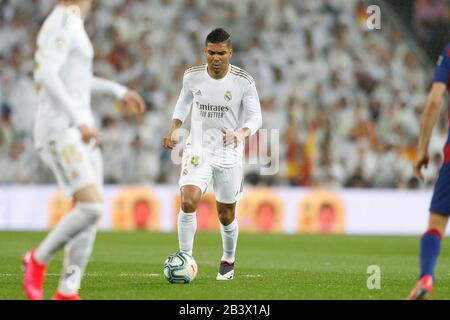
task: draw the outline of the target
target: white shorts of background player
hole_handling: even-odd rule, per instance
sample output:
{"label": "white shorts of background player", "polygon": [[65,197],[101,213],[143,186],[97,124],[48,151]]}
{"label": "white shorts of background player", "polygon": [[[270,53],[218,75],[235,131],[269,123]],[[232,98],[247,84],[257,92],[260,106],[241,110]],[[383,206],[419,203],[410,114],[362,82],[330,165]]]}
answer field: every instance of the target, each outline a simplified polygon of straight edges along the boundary
{"label": "white shorts of background player", "polygon": [[51,139],[42,147],[38,149],[41,158],[50,168],[56,177],[59,186],[66,197],[72,197],[76,192],[96,183],[101,192],[103,182],[103,169],[102,156],[99,148],[92,144],[87,144],[82,141],[79,129],[71,128],[64,131],[57,137]]}

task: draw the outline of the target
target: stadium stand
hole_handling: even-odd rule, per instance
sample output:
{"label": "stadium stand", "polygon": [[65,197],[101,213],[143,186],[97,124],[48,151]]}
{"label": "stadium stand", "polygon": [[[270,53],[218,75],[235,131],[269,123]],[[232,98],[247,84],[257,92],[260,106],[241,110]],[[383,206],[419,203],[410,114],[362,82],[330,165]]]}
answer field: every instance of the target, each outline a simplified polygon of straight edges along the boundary
{"label": "stadium stand", "polygon": [[[161,139],[169,123],[185,69],[202,62],[203,41],[207,33],[216,26],[223,26],[232,34],[235,51],[233,63],[247,70],[256,80],[263,108],[264,129],[280,129],[280,146],[278,155],[280,159],[280,173],[274,177],[259,176],[256,166],[247,166],[247,182],[254,184],[333,187],[426,188],[433,184],[442,159],[441,152],[447,137],[447,122],[441,120],[431,141],[432,162],[427,172],[428,184],[419,184],[413,175],[410,161],[414,159],[421,112],[424,106],[432,70],[421,63],[408,45],[399,29],[385,24],[382,32],[366,28],[364,3],[354,0],[341,0],[338,7],[333,1],[239,0],[110,0],[94,2],[94,9],[86,25],[96,48],[95,73],[116,80],[137,90],[144,96],[149,110],[142,116],[120,113],[120,107],[107,98],[94,97],[93,106],[103,138],[106,183],[175,183],[178,177],[168,154],[161,146]],[[0,184],[20,184],[53,183],[53,176],[39,161],[32,143],[32,127],[36,98],[32,76],[32,59],[38,27],[53,5],[53,0],[35,0],[31,1],[5,0],[0,3],[0,71],[0,102],[1,108],[0,131]],[[249,157],[254,157],[256,151],[249,147]]]}

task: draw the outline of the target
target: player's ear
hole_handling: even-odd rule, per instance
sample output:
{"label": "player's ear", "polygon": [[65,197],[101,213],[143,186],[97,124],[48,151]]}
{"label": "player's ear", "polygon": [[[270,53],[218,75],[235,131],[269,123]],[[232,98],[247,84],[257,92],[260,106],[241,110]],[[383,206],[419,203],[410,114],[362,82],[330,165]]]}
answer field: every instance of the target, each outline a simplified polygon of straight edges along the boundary
{"label": "player's ear", "polygon": [[233,49],[231,46],[229,50],[230,54],[230,59],[233,55]]}

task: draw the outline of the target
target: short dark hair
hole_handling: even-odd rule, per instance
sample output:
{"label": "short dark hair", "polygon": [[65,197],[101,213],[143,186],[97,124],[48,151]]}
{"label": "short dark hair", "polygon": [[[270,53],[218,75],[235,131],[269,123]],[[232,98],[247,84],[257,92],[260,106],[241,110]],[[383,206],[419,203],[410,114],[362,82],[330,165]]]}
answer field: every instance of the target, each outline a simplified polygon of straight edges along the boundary
{"label": "short dark hair", "polygon": [[231,38],[230,34],[222,28],[216,28],[208,34],[208,35],[205,42],[205,46],[207,46],[209,42],[210,43],[215,43],[213,44],[219,43],[226,42],[229,47],[232,45]]}

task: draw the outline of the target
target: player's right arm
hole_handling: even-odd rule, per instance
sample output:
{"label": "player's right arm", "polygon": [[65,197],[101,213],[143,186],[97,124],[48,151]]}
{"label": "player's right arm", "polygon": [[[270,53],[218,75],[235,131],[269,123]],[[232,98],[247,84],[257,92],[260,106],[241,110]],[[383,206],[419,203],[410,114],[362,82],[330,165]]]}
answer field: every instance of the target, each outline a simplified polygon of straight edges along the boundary
{"label": "player's right arm", "polygon": [[444,51],[439,58],[433,84],[428,95],[425,109],[421,118],[421,126],[418,147],[418,153],[413,167],[416,177],[422,181],[424,180],[421,171],[423,167],[427,168],[429,160],[428,148],[433,128],[437,120],[443,100],[447,85],[448,85],[450,68],[448,53],[444,48]]}
{"label": "player's right arm", "polygon": [[183,79],[183,86],[176,104],[172,119],[171,127],[163,139],[163,144],[164,148],[172,150],[178,142],[175,137],[174,132],[179,129],[186,119],[189,113],[192,106],[193,100],[193,95],[189,87],[188,79],[186,74]]}
{"label": "player's right arm", "polygon": [[46,93],[50,97],[53,102],[55,107],[60,108],[66,113],[71,120],[74,126],[80,130],[83,141],[87,142],[93,139],[99,143],[99,136],[96,130],[87,126],[88,121],[81,116],[77,109],[77,103],[68,93],[62,80],[59,74],[60,70],[67,61],[71,49],[72,35],[68,27],[64,27],[58,30],[49,30],[46,34],[45,39],[38,44],[36,66],[36,79],[38,88]]}

